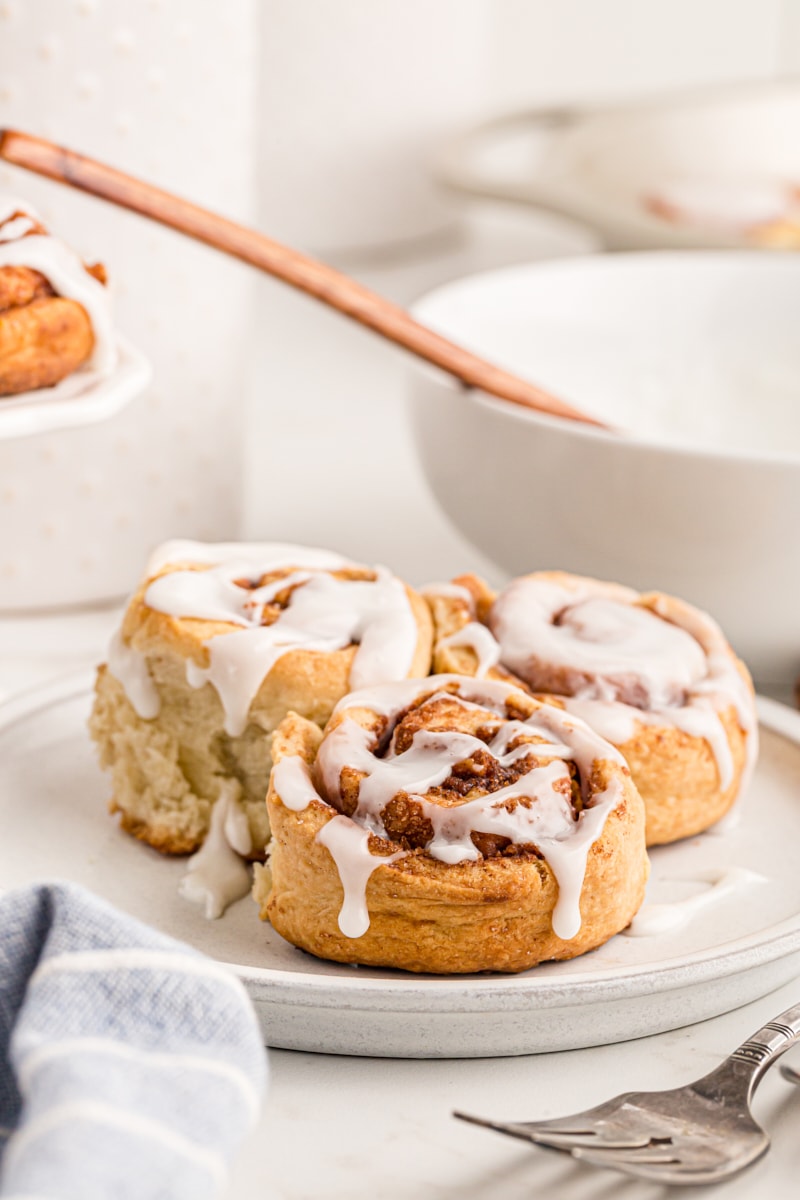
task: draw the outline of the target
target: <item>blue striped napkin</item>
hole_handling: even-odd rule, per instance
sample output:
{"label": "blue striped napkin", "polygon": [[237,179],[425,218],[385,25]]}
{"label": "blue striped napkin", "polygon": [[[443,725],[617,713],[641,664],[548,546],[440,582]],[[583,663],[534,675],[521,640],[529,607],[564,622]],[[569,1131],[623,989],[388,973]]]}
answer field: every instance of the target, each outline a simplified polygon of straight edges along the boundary
{"label": "blue striped napkin", "polygon": [[73,884],[33,886],[0,896],[0,1197],[4,1200],[200,1200],[217,1195],[226,1180],[228,1159],[258,1116],[265,1084],[266,1057],[256,1019],[240,982],[220,965],[128,917]]}

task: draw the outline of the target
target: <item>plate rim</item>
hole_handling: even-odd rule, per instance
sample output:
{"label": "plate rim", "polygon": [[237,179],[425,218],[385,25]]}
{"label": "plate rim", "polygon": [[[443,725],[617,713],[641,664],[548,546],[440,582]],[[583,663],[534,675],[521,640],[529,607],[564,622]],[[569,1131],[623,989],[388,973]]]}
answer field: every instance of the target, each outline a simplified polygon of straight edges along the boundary
{"label": "plate rim", "polygon": [[[346,1000],[348,1010],[385,1011],[390,1002],[394,1012],[511,1012],[528,1008],[533,994],[541,1008],[553,1009],[629,999],[632,978],[653,995],[738,974],[800,952],[800,911],[771,927],[768,936],[758,930],[742,939],[643,969],[635,965],[611,967],[595,976],[565,981],[532,975],[548,963],[519,974],[454,975],[445,977],[397,973],[397,978],[357,977],[335,976],[271,967],[246,966],[221,959],[214,960],[237,976],[260,1004],[284,1004],[291,997],[292,1004],[305,1008],[328,1007],[338,999]],[[95,672],[87,670],[28,687],[0,701],[0,734],[47,709],[92,694]],[[759,725],[800,746],[800,712],[777,700],[757,694],[756,703]]]}

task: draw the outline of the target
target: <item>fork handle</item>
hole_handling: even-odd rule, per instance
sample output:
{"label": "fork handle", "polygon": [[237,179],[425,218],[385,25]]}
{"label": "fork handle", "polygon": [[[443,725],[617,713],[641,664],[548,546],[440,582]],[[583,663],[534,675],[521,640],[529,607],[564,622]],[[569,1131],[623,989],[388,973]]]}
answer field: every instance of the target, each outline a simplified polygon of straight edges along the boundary
{"label": "fork handle", "polygon": [[776,1060],[800,1040],[800,1003],[786,1010],[768,1022],[743,1043],[716,1069],[693,1085],[695,1090],[708,1098],[726,1105],[749,1101],[767,1070]]}

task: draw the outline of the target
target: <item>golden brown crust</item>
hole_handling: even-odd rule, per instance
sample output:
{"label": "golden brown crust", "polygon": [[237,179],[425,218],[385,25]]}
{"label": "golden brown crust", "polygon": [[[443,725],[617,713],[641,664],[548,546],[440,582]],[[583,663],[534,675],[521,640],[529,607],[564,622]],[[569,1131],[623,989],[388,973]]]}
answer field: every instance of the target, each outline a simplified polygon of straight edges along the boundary
{"label": "golden brown crust", "polygon": [[[291,650],[279,658],[264,679],[250,707],[247,726],[238,737],[225,732],[223,707],[211,683],[192,689],[185,678],[188,660],[207,668],[210,654],[203,642],[240,628],[223,622],[174,617],[149,608],[143,599],[152,579],[146,579],[135,593],[126,611],[121,631],[123,642],[143,657],[161,701],[157,719],[147,720],[136,714],[121,683],[104,666],[98,671],[90,730],[99,750],[101,765],[111,770],[113,782],[112,811],[120,814],[122,828],[166,854],[182,854],[196,851],[205,839],[221,780],[235,778],[241,786],[240,802],[248,818],[254,859],[261,859],[270,833],[264,801],[271,764],[272,735],[288,712],[295,711],[321,728],[327,721],[335,705],[349,690],[350,671],[357,648],[354,644],[337,651]],[[408,587],[409,598],[419,633],[411,671],[424,675],[429,672],[433,625],[425,602]],[[159,574],[181,569],[204,569],[196,564],[172,563]]]}
{"label": "golden brown crust", "polygon": [[90,320],[83,307],[75,301],[63,297],[43,295],[17,307],[10,307],[0,312],[0,396],[8,396],[55,385],[87,361],[93,350],[94,336]]}
{"label": "golden brown crust", "polygon": [[[369,928],[358,938],[345,937],[337,924],[344,897],[339,872],[328,850],[317,840],[322,829],[340,814],[320,797],[299,812],[283,804],[273,774],[267,801],[273,834],[268,872],[257,876],[254,894],[262,914],[285,939],[319,957],[342,962],[441,974],[460,974],[484,971],[519,972],[546,960],[571,958],[601,945],[629,923],[642,901],[649,868],[644,845],[644,807],[626,769],[614,761],[597,760],[591,785],[599,795],[613,778],[621,789],[619,804],[609,812],[601,834],[589,851],[580,901],[581,925],[576,936],[567,941],[556,936],[551,925],[559,889],[550,866],[533,847],[516,847],[514,853],[495,852],[475,860],[448,865],[432,857],[423,847],[408,849],[408,838],[393,841],[370,838],[370,852],[383,857],[404,850],[404,857],[375,867],[366,886]],[[276,763],[293,753],[312,763],[318,734],[305,722],[291,716],[279,729],[273,750]],[[369,710],[348,710],[355,721],[369,722]],[[339,724],[335,717],[325,736]],[[532,712],[539,704],[529,701]]]}
{"label": "golden brown crust", "polygon": [[[54,386],[89,360],[94,348],[94,334],[90,319],[82,305],[74,300],[57,295],[47,278],[37,270],[23,265],[0,265],[0,398]],[[48,234],[43,225],[30,213],[20,210],[6,216],[4,223],[23,217],[28,227],[19,240],[23,244],[28,236]],[[106,273],[103,264],[85,265],[86,272],[102,284],[106,284]]]}
{"label": "golden brown crust", "polygon": [[172,856],[181,856],[194,853],[201,843],[197,837],[186,833],[177,833],[168,826],[155,823],[147,823],[132,816],[118,807],[113,799],[109,803],[109,814],[120,814],[120,826],[125,832],[164,854]]}
{"label": "golden brown crust", "polygon": [[47,279],[39,272],[25,266],[0,266],[0,314],[9,309],[26,305],[35,299],[55,294]]}
{"label": "golden brown crust", "polygon": [[[728,788],[722,788],[718,764],[711,746],[705,738],[689,734],[671,725],[636,720],[634,734],[626,741],[613,741],[628,762],[647,811],[647,845],[665,844],[703,832],[727,814],[738,796],[747,763],[747,735],[742,728],[735,709],[731,706],[718,712],[733,762],[733,778]],[[467,587],[473,598],[473,608],[450,596],[428,597],[434,620],[434,671],[454,670],[474,676],[478,659],[472,650],[457,649],[441,644],[446,637],[472,619],[487,622],[496,593],[476,576],[465,576],[456,582]],[[504,676],[529,692],[560,706],[560,697],[569,695],[569,687],[559,688],[559,671],[553,668],[548,675],[548,690],[535,689],[508,671]],[[639,596],[636,603],[657,612],[665,596],[653,591]],[[752,694],[752,683],[746,667],[727,646],[728,655]],[[537,577],[560,583],[574,579],[565,572],[539,572]],[[488,676],[499,677],[501,663]],[[669,598],[677,610],[685,606]]]}
{"label": "golden brown crust", "polygon": [[727,789],[721,789],[718,765],[708,742],[670,726],[639,725],[633,738],[618,746],[628,762],[647,810],[647,842],[649,846],[669,843],[704,832],[728,812],[737,798],[746,763],[746,740],[733,707],[719,713],[733,760],[733,781]]}

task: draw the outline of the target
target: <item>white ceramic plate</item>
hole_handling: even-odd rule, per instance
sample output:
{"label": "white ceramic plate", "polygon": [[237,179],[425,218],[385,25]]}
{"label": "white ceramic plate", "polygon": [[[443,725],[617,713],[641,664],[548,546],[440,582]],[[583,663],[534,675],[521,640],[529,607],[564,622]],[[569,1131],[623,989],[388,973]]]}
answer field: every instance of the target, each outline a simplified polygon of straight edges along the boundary
{"label": "white ceramic plate", "polygon": [[228,964],[244,981],[262,1022],[267,1043],[275,1046],[332,1053],[425,1058],[524,1054],[602,1044],[664,1031],[723,1013],[763,995],[800,974],[800,874],[797,870],[797,846],[800,842],[800,715],[772,701],[761,701],[763,743],[761,761],[737,825],[655,851],[649,901],[673,901],[701,891],[708,868],[746,867],[765,876],[701,910],[687,927],[656,937],[618,936],[597,951],[571,962],[544,965],[519,976],[422,977],[321,962],[293,948],[259,920],[249,897],[237,903],[219,921],[209,922],[177,895],[184,867],[123,835],[104,809],[109,786],[97,767],[85,727],[90,704],[90,681],[84,677],[32,692],[0,706],[0,887],[8,888],[38,880],[65,878],[82,884],[128,912]]}
{"label": "white ceramic plate", "polygon": [[[746,248],[755,244],[744,228],[728,227],[732,209],[765,219],[763,194],[800,183],[800,153],[795,133],[800,115],[800,88],[795,80],[714,87],[614,106],[522,112],[495,119],[449,142],[440,155],[439,172],[445,183],[466,194],[503,199],[550,209],[585,223],[598,232],[609,249],[683,248]],[[698,213],[691,219],[669,220],[649,210],[647,197],[670,194],[677,184],[680,192],[704,195],[704,217]],[[762,197],[753,210],[754,195]]]}

